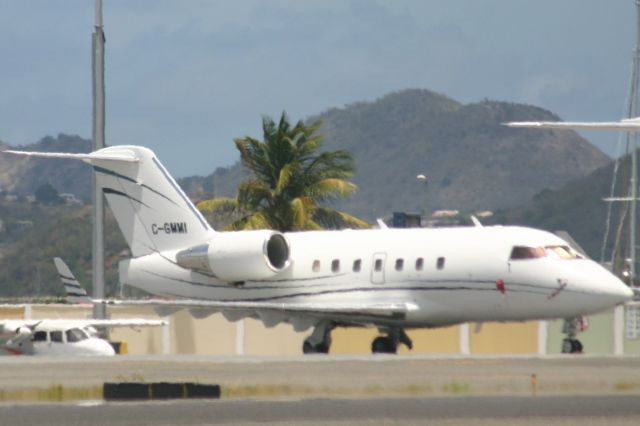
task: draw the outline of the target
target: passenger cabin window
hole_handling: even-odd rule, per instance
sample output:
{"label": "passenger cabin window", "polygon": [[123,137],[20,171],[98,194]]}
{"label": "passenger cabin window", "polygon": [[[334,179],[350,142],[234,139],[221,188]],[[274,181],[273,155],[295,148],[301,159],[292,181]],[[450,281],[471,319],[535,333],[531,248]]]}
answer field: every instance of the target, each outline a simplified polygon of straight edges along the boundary
{"label": "passenger cabin window", "polygon": [[63,341],[62,336],[62,331],[51,331],[50,334],[50,338],[51,342],[61,342]]}
{"label": "passenger cabin window", "polygon": [[403,259],[399,258],[401,259],[396,259],[395,263],[395,267],[396,271],[402,271],[403,269],[404,262]]}
{"label": "passenger cabin window", "polygon": [[382,269],[382,259],[376,259],[375,262],[374,266],[374,270],[377,272],[380,272]]}
{"label": "passenger cabin window", "polygon": [[46,342],[47,340],[47,332],[45,331],[36,331],[33,335],[32,341]]}
{"label": "passenger cabin window", "polygon": [[361,270],[361,259],[358,259],[353,262],[353,272],[360,272]]}
{"label": "passenger cabin window", "polygon": [[77,328],[73,328],[75,329],[70,329],[66,331],[67,342],[78,342],[87,339],[87,337],[85,333],[81,330]]}
{"label": "passenger cabin window", "polygon": [[439,257],[438,259],[437,257],[436,267],[439,271],[440,270],[444,269],[445,263],[445,258],[443,257]]}
{"label": "passenger cabin window", "polygon": [[340,271],[340,262],[338,259],[334,259],[332,262],[331,267],[332,272],[336,273]]}
{"label": "passenger cabin window", "polygon": [[418,272],[419,271],[423,270],[424,264],[424,259],[422,258],[417,258],[415,264],[415,268]]}
{"label": "passenger cabin window", "polygon": [[320,270],[320,261],[315,259],[312,265],[312,271],[315,272],[319,272]]}
{"label": "passenger cabin window", "polygon": [[511,253],[510,260],[522,260],[533,259],[542,257],[546,256],[546,252],[544,248],[540,247],[515,246],[514,246]]}

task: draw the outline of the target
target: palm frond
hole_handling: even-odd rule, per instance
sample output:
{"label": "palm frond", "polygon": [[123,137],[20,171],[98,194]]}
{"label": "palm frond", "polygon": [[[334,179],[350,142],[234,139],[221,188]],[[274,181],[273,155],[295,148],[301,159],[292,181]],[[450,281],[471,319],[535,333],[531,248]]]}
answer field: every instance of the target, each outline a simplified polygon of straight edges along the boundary
{"label": "palm frond", "polygon": [[241,156],[242,164],[251,171],[251,178],[241,183],[236,196],[235,213],[245,215],[232,224],[230,229],[260,229],[267,228],[283,230],[317,229],[326,224],[332,227],[339,227],[346,223],[354,227],[368,226],[365,222],[346,214],[329,209],[318,209],[318,201],[349,196],[355,192],[356,186],[348,181],[355,169],[351,155],[346,150],[319,152],[324,139],[318,132],[321,127],[320,121],[306,125],[301,119],[292,126],[284,110],[277,123],[271,117],[262,116],[263,141],[247,136],[233,140]]}
{"label": "palm frond", "polygon": [[231,198],[217,198],[213,199],[205,200],[199,202],[196,206],[201,212],[211,214],[229,214],[233,213],[237,210],[238,206],[237,201]]}
{"label": "palm frond", "polygon": [[314,215],[314,220],[320,224],[325,228],[332,229],[342,229],[346,228],[367,229],[371,227],[369,223],[347,213],[341,212],[334,209],[326,208],[317,208]]}
{"label": "palm frond", "polygon": [[342,179],[332,178],[324,179],[308,187],[309,194],[315,198],[321,200],[325,200],[339,198],[345,198],[354,194],[357,190],[357,186],[350,182]]}

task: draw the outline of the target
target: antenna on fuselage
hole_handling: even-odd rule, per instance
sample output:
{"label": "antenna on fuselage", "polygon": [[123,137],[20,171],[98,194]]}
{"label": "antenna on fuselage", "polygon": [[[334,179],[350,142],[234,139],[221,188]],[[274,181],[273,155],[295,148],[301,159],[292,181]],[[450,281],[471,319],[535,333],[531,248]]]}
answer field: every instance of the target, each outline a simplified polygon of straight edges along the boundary
{"label": "antenna on fuselage", "polygon": [[389,229],[385,222],[381,218],[377,218],[376,220],[377,226],[378,224],[379,229]]}

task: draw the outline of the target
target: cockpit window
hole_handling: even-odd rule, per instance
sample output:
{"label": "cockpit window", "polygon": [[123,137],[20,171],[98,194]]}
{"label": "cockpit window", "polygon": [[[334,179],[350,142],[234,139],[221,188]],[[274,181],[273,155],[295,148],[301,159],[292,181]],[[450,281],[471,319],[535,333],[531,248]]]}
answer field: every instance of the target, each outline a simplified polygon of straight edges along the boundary
{"label": "cockpit window", "polygon": [[520,260],[540,258],[546,256],[545,248],[539,247],[515,246],[514,246],[511,253],[510,260]]}
{"label": "cockpit window", "polygon": [[87,336],[83,330],[77,328],[73,328],[73,329],[66,330],[67,343],[68,342],[78,342],[87,339]]}
{"label": "cockpit window", "polygon": [[566,260],[575,259],[581,259],[584,257],[569,246],[559,245],[555,246],[538,247],[518,246],[514,246],[511,253],[510,260],[519,260],[532,259],[544,257],[548,257],[554,259]]}
{"label": "cockpit window", "polygon": [[547,253],[551,258],[562,259],[581,259],[584,257],[578,253],[568,246],[547,246],[545,248]]}

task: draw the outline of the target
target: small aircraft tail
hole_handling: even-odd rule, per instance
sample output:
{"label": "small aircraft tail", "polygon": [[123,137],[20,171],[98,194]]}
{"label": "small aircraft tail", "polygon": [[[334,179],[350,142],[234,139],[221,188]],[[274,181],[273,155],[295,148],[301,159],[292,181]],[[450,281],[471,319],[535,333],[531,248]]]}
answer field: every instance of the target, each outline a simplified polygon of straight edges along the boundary
{"label": "small aircraft tail", "polygon": [[4,151],[8,153],[30,156],[79,159],[92,165],[96,173],[97,182],[106,198],[134,257],[142,256],[156,252],[170,251],[203,243],[211,239],[213,230],[159,161],[151,150],[138,146],[113,146],[87,154],[45,153],[14,151]]}
{"label": "small aircraft tail", "polygon": [[74,304],[91,304],[92,302],[86,291],[79,283],[64,261],[58,257],[54,257],[54,263],[65,289],[67,303]]}

